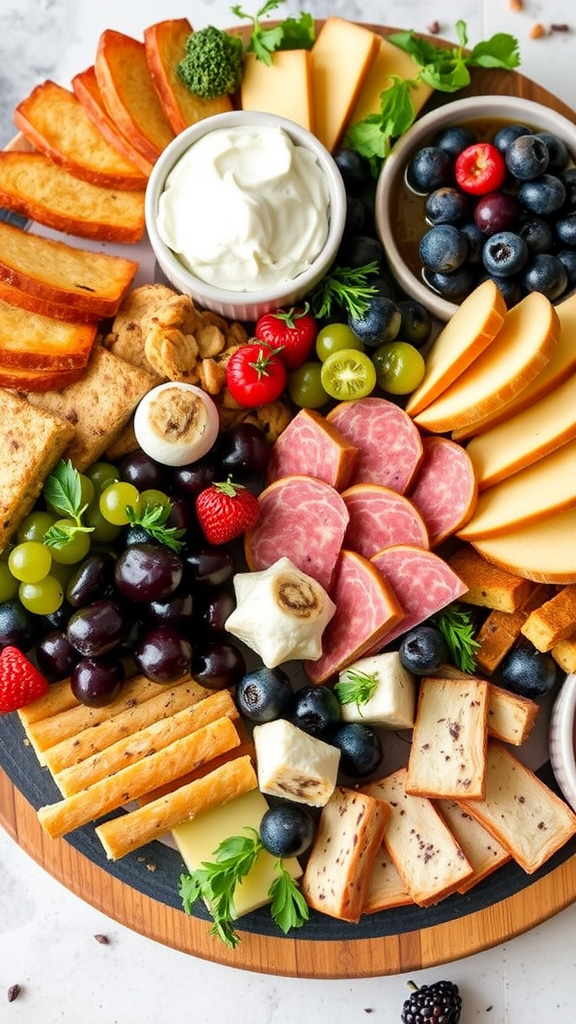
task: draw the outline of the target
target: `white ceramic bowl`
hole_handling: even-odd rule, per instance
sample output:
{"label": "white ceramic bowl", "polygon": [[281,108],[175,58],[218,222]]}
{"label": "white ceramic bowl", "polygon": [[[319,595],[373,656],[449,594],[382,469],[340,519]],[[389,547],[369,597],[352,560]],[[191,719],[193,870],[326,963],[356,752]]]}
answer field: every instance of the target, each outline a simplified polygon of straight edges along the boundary
{"label": "white ceramic bowl", "polygon": [[378,182],[376,198],[376,223],[379,236],[387,255],[391,272],[402,289],[422,304],[438,319],[446,322],[456,311],[457,305],[440,296],[427,286],[423,279],[416,276],[407,265],[402,254],[402,240],[398,236],[397,208],[395,198],[403,182],[408,164],[412,156],[440,130],[449,126],[463,124],[470,121],[492,119],[505,122],[522,123],[538,131],[547,131],[553,133],[566,143],[573,154],[576,152],[576,126],[562,115],[540,104],[520,97],[506,96],[477,96],[450,102],[421,117],[395,145],[383,168]]}
{"label": "white ceramic bowl", "polygon": [[572,807],[576,812],[576,674],[569,674],[564,681],[552,709],[549,730],[549,738],[550,760],[556,780],[563,794]]}
{"label": "white ceramic bowl", "polygon": [[[306,129],[287,119],[260,112],[233,111],[206,118],[179,134],[163,152],[154,166],[146,192],[145,209],[148,237],[161,271],[173,287],[192,298],[198,305],[232,319],[248,321],[257,320],[264,312],[292,305],[302,299],[325,276],[336,256],[343,235],[346,213],[346,196],[343,181],[335,161],[322,144]],[[163,241],[157,229],[157,217],[159,198],[164,190],[167,177],[181,156],[196,142],[208,133],[220,129],[240,126],[279,127],[284,129],[294,143],[312,151],[327,180],[330,198],[328,235],[322,250],[309,267],[292,280],[277,287],[252,292],[231,290],[206,283],[192,273]]]}

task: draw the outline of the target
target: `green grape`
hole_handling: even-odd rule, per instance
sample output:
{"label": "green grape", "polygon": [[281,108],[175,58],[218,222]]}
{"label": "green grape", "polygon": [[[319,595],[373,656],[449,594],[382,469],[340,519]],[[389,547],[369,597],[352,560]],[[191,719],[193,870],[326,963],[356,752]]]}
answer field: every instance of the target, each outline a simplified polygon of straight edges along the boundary
{"label": "green grape", "polygon": [[92,528],[92,532],[90,536],[93,544],[98,543],[108,544],[119,536],[121,532],[121,526],[110,523],[102,514],[97,499],[89,505],[84,514],[83,519],[85,525]]}
{"label": "green grape", "polygon": [[163,492],[157,489],[150,488],[141,492],[140,496],[139,507],[141,511],[145,510],[147,506],[152,507],[160,505],[165,508],[171,508],[171,502],[169,496]]}
{"label": "green grape", "polygon": [[49,549],[38,541],[24,541],[13,548],[9,554],[8,566],[12,574],[17,580],[28,583],[37,583],[49,574],[52,562],[52,556]]}
{"label": "green grape", "polygon": [[319,409],[329,401],[329,397],[321,382],[321,363],[314,361],[307,361],[300,368],[288,374],[288,391],[291,401],[300,408]]}
{"label": "green grape", "polygon": [[48,575],[41,581],[34,583],[20,583],[18,594],[21,603],[27,610],[35,614],[44,615],[50,615],[59,609],[63,601],[63,587],[55,577]]}
{"label": "green grape", "polygon": [[[59,563],[69,565],[74,564],[82,560],[87,555],[90,548],[91,540],[91,533],[76,531],[66,540],[51,546],[50,550],[53,560]],[[73,519],[66,518],[58,520],[55,524],[56,528],[64,529],[77,526]]]}
{"label": "green grape", "polygon": [[324,388],[331,397],[340,400],[347,400],[363,398],[372,392],[376,384],[376,371],[372,360],[366,353],[352,349],[345,349],[331,353],[321,365],[321,381]]}
{"label": "green grape", "polygon": [[115,525],[126,525],[129,521],[126,509],[129,506],[138,511],[140,504],[140,493],[134,485],[127,482],[117,482],[111,484],[100,493],[99,508],[104,518]]}
{"label": "green grape", "polygon": [[9,569],[7,562],[0,560],[0,603],[10,600],[15,597],[18,591],[19,582],[12,574]]}
{"label": "green grape", "polygon": [[104,462],[95,462],[87,469],[85,474],[92,483],[96,494],[101,493],[108,485],[119,480],[119,472],[116,466],[110,463]]}
{"label": "green grape", "polygon": [[38,510],[30,513],[23,519],[17,531],[17,540],[21,543],[25,541],[35,541],[42,542],[45,533],[54,523],[57,517],[50,512]]}
{"label": "green grape", "polygon": [[377,381],[382,390],[394,395],[406,395],[411,393],[422,381],[425,371],[425,362],[421,353],[413,346],[406,342],[400,341],[394,341],[380,346],[373,352],[372,357],[376,369]]}
{"label": "green grape", "polygon": [[79,477],[81,488],[81,506],[87,505],[94,499],[95,493],[95,486],[93,480],[85,474],[79,473]]}
{"label": "green grape", "polygon": [[[58,563],[53,559],[50,571],[50,575],[57,579],[65,591],[68,580],[75,570],[75,564]],[[90,553],[92,553],[92,545],[90,545]]]}
{"label": "green grape", "polygon": [[316,352],[320,360],[323,361],[334,352],[344,349],[354,349],[360,351],[364,351],[364,346],[362,342],[354,333],[348,325],[344,323],[330,323],[321,329],[318,334],[316,340]]}

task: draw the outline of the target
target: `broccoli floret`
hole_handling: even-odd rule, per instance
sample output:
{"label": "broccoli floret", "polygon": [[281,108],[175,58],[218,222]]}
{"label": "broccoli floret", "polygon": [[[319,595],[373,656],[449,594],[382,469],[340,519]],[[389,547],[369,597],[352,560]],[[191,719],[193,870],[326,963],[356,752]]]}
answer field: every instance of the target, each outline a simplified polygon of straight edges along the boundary
{"label": "broccoli floret", "polygon": [[213,26],[208,26],[191,34],[185,43],[186,54],[177,65],[177,72],[188,88],[200,97],[212,99],[235,91],[239,85],[242,77],[244,65],[244,47],[241,38],[227,33]]}

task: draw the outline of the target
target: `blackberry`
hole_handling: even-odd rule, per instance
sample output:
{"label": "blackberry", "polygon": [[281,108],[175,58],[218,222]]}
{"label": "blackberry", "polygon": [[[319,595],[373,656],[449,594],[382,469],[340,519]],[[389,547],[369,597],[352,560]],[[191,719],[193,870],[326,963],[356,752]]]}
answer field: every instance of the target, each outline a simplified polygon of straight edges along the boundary
{"label": "blackberry", "polygon": [[413,982],[408,983],[414,990],[404,1003],[401,1015],[401,1024],[459,1024],[462,1007],[462,999],[457,985],[449,981],[440,981],[430,985],[423,985],[419,988],[415,986]]}

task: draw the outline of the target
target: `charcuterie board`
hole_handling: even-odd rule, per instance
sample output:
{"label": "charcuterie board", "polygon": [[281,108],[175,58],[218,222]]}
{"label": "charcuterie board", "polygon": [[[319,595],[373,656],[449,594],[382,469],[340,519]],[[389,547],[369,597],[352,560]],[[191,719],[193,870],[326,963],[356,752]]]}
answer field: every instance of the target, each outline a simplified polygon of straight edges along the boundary
{"label": "charcuterie board", "polygon": [[[240,922],[241,943],[232,951],[211,936],[207,919],[186,916],[179,907],[178,877],[184,866],[177,851],[159,842],[112,865],[107,862],[92,828],[78,829],[69,839],[52,841],[45,836],[37,820],[36,809],[56,796],[51,780],[38,765],[15,715],[0,719],[0,822],[26,852],[65,886],[104,913],[144,935],[193,955],[241,969],[295,977],[348,978],[387,975],[433,966],[483,950],[530,929],[576,900],[576,842],[569,844],[536,875],[529,877],[509,864],[464,896],[451,897],[434,908],[422,909],[415,906],[366,917],[357,925],[348,925],[314,914],[303,932],[283,938],[266,915],[256,912]],[[544,89],[519,74],[496,71],[476,71],[471,85],[458,96],[487,93],[520,95],[557,109],[574,122],[576,114]],[[540,768],[547,781],[552,781],[548,763]],[[446,102],[448,98],[436,96],[430,102]],[[393,30],[371,26],[385,34]]]}

